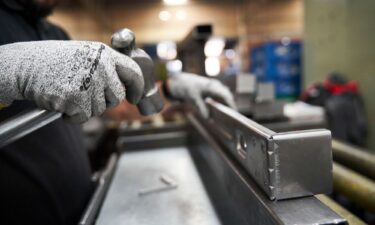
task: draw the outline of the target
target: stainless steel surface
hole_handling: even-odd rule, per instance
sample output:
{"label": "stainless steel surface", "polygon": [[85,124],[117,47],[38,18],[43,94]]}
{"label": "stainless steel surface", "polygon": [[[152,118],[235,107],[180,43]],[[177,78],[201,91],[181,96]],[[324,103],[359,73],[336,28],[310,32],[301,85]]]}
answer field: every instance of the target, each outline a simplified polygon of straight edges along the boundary
{"label": "stainless steel surface", "polygon": [[[171,224],[176,225],[194,225],[198,224],[213,225],[220,224],[195,167],[186,147],[176,147],[172,148],[155,149],[148,151],[125,153],[120,157],[115,175],[103,206],[96,222],[96,225],[119,225],[123,224],[130,225],[159,225]],[[166,175],[170,177],[178,183],[178,188],[160,192],[156,192],[145,195],[138,195],[139,191],[146,189],[160,186],[160,175]]]}
{"label": "stainless steel surface", "polygon": [[293,132],[279,133],[274,132],[265,127],[260,125],[227,107],[208,99],[207,104],[210,110],[210,118],[209,122],[203,121],[212,131],[246,169],[262,189],[266,192],[270,199],[284,199],[300,197],[323,193],[330,193],[332,189],[332,165],[331,142],[331,135],[330,131],[324,129]]}
{"label": "stainless steel surface", "polygon": [[286,119],[284,115],[284,107],[285,103],[286,102],[273,100],[274,101],[265,101],[255,102],[253,105],[252,114],[252,118],[257,121],[271,120],[280,119]]}
{"label": "stainless steel surface", "polygon": [[[347,224],[346,220],[342,218],[313,196],[276,201],[270,200],[249,175],[248,171],[243,168],[225,145],[220,144],[213,134],[213,130],[199,121],[192,115],[188,115],[189,120],[192,127],[188,127],[188,148],[184,145],[171,148],[152,148],[141,151],[135,151],[123,153],[117,167],[115,175],[105,201],[95,223],[99,225],[124,224],[149,224],[189,224],[268,225],[293,225],[297,224],[310,225],[324,225]],[[144,133],[151,135],[158,134],[160,138],[164,133],[152,128],[152,132],[147,131],[133,135],[140,138],[132,139],[133,143],[140,142],[135,147],[142,148],[141,143],[148,142],[143,139]],[[171,130],[166,130],[166,137],[174,132]],[[152,143],[158,146],[156,138]],[[259,134],[268,130],[260,129]],[[162,137],[161,143],[165,142]]]}
{"label": "stainless steel surface", "polygon": [[347,144],[333,139],[332,144],[332,148],[333,156],[334,160],[370,178],[375,179],[375,155],[368,150],[359,148],[349,144]]}
{"label": "stainless steel surface", "polygon": [[134,33],[130,30],[125,28],[120,30],[113,34],[111,42],[113,47],[122,53],[132,58],[140,67],[142,71],[145,85],[144,93],[142,99],[137,105],[140,112],[144,115],[148,115],[160,112],[164,106],[164,102],[160,95],[158,88],[155,83],[153,73],[153,69],[154,65],[152,59],[142,50],[136,48],[135,43],[135,37]]}
{"label": "stainless steel surface", "polygon": [[325,119],[326,118],[313,118],[315,119],[303,120],[304,121],[298,120],[291,120],[279,121],[267,122],[265,121],[260,123],[264,126],[274,131],[279,132],[296,131],[301,130],[312,129],[316,129],[327,128],[327,123]]}
{"label": "stainless steel surface", "polygon": [[187,144],[187,131],[173,131],[175,132],[157,133],[151,134],[146,132],[145,134],[131,135],[126,135],[119,137],[117,143],[117,147],[122,151],[129,151],[140,150],[150,148],[155,148],[170,147],[179,146]]}
{"label": "stainless steel surface", "polygon": [[195,152],[198,157],[202,157],[205,161],[200,164],[207,167],[200,168],[200,171],[212,171],[213,174],[208,174],[208,177],[216,176],[209,183],[218,182],[213,184],[213,190],[220,189],[225,192],[220,194],[230,199],[222,206],[230,205],[230,207],[223,210],[219,210],[218,215],[225,213],[233,217],[240,218],[235,222],[225,224],[273,225],[277,224],[294,225],[320,225],[347,224],[346,220],[342,218],[313,196],[277,201],[271,201],[248,174],[248,173],[229,152],[227,148],[223,148],[211,134],[211,130],[203,126],[194,116],[189,115],[190,121],[198,132],[193,132],[191,139],[191,152]]}
{"label": "stainless steel surface", "polygon": [[240,94],[250,94],[254,95],[256,91],[256,79],[255,75],[249,74],[239,74],[235,76],[236,81],[235,88],[235,93]]}
{"label": "stainless steel surface", "polygon": [[350,225],[366,225],[366,223],[350,212],[342,206],[329,197],[325,195],[321,194],[323,195],[317,195],[316,197],[322,202],[326,205],[328,206],[338,214],[347,220]]}
{"label": "stainless steel surface", "polygon": [[240,113],[247,116],[251,116],[255,121],[261,120],[265,120],[286,119],[284,115],[284,108],[285,102],[275,100],[274,85],[271,83],[257,83],[256,78],[253,74],[238,74],[234,76],[225,76],[221,78],[222,82],[230,88],[233,93],[237,108]]}
{"label": "stainless steel surface", "polygon": [[270,82],[266,83],[258,83],[257,92],[256,102],[271,102],[275,100],[275,88],[274,83]]}
{"label": "stainless steel surface", "polygon": [[103,202],[105,196],[107,192],[116,167],[117,162],[118,158],[116,154],[112,154],[108,162],[106,167],[98,176],[96,187],[93,196],[90,201],[85,211],[78,224],[81,225],[93,225],[95,222],[96,217]]}
{"label": "stainless steel surface", "polygon": [[166,175],[161,175],[159,180],[161,181],[162,186],[153,187],[140,190],[138,193],[138,195],[146,195],[169,190],[176,189],[178,186],[177,182],[175,181],[171,178]]}
{"label": "stainless steel surface", "polygon": [[186,132],[186,124],[185,122],[181,123],[170,122],[166,122],[163,126],[154,126],[153,124],[147,123],[143,123],[141,127],[133,128],[129,126],[123,126],[119,128],[119,133],[122,137],[133,136],[149,134],[162,133],[166,133],[183,131]]}
{"label": "stainless steel surface", "polygon": [[234,91],[235,101],[239,112],[246,115],[251,115],[253,112],[254,107],[255,103],[256,87],[256,79],[254,75],[248,74],[237,74],[239,75],[229,77],[232,79],[235,79],[234,86],[236,86],[231,89]]}
{"label": "stainless steel surface", "polygon": [[15,117],[1,123],[0,126],[0,148],[15,141],[32,132],[52,122],[61,117],[60,113],[46,111],[46,110],[35,109],[30,111],[19,114],[21,115],[16,115]]}

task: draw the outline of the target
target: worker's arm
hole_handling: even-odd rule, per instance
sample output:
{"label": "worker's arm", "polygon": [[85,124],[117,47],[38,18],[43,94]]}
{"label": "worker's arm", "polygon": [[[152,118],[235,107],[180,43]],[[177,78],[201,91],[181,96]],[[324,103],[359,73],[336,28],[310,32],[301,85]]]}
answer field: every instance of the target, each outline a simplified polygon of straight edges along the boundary
{"label": "worker's arm", "polygon": [[189,73],[180,73],[173,76],[166,81],[164,85],[164,89],[166,93],[170,98],[192,103],[195,107],[196,106],[203,116],[207,118],[208,116],[208,110],[204,102],[204,97],[211,97],[222,102],[232,108],[236,109],[236,105],[232,94],[229,89],[220,82],[220,81]]}
{"label": "worker's arm", "polygon": [[62,112],[71,120],[75,122],[82,122],[93,116],[102,114],[107,107],[115,106],[125,99],[134,104],[139,102],[143,94],[144,84],[141,70],[137,64],[130,58],[115,51],[102,43],[94,42],[70,41],[41,41],[37,42],[25,42],[0,46],[0,106],[10,105],[15,100],[25,99],[34,101],[39,107],[50,110]]}

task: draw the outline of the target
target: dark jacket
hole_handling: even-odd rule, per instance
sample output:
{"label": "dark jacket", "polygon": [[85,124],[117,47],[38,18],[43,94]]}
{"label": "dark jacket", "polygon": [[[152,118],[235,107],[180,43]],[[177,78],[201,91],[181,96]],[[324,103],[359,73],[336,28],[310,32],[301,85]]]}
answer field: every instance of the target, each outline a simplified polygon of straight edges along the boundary
{"label": "dark jacket", "polygon": [[[72,225],[77,223],[90,197],[92,190],[91,174],[87,154],[84,150],[81,129],[76,125],[68,124],[60,119],[30,134],[16,142],[0,149],[0,224],[9,225]],[[50,40],[65,40],[69,38],[62,29],[49,23],[42,19],[30,19],[18,11],[7,8],[0,3],[0,45],[23,41]],[[0,110],[0,121],[12,116],[29,108],[35,107],[32,102],[22,101],[17,101],[7,108]]]}

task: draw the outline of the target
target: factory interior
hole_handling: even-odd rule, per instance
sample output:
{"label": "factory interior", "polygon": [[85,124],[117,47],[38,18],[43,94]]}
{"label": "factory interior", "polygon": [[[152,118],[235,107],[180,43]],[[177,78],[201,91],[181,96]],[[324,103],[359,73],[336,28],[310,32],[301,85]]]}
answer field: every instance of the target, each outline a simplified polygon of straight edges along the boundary
{"label": "factory interior", "polygon": [[0,225],[9,225],[220,225],[375,225],[375,90],[375,1],[371,0],[0,0],[0,131]]}

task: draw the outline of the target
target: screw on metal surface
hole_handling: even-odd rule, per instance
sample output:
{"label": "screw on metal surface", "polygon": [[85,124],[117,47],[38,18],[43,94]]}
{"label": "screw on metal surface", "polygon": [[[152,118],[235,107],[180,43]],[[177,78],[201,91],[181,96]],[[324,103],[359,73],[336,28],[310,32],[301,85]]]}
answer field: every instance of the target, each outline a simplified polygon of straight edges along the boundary
{"label": "screw on metal surface", "polygon": [[156,193],[164,191],[176,189],[178,187],[177,182],[168,176],[166,175],[161,175],[159,179],[165,186],[161,186],[145,189],[139,191],[138,194],[140,196],[148,195],[149,194]]}

